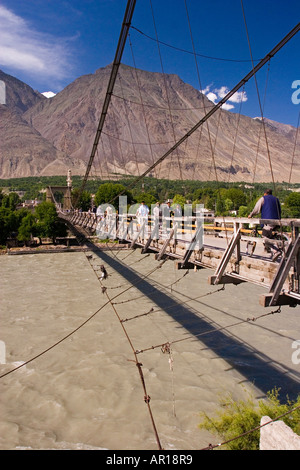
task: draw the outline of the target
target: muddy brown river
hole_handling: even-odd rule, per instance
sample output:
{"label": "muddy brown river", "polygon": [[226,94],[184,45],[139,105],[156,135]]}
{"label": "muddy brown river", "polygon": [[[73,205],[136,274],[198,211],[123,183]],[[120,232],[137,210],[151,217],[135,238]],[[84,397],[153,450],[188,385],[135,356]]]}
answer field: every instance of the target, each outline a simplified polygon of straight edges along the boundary
{"label": "muddy brown river", "polygon": [[[296,397],[300,389],[300,368],[295,341],[300,339],[300,308],[281,307],[281,312],[273,313],[277,308],[264,308],[259,305],[259,295],[266,292],[263,288],[249,283],[211,287],[206,280],[214,273],[207,269],[185,271],[175,269],[175,263],[169,260],[160,265],[153,254],[147,255],[127,249],[94,253],[76,252],[18,255],[4,255],[0,257],[1,301],[0,398],[0,449],[67,449],[158,450],[158,440],[165,450],[195,450],[219,442],[220,438],[198,428],[202,413],[214,414],[219,407],[220,399],[228,393],[235,399],[264,397],[275,386],[281,388],[281,396]],[[140,364],[149,400],[147,405],[134,351]],[[106,267],[109,278],[99,281],[101,264]],[[154,418],[151,422],[148,403]]]}

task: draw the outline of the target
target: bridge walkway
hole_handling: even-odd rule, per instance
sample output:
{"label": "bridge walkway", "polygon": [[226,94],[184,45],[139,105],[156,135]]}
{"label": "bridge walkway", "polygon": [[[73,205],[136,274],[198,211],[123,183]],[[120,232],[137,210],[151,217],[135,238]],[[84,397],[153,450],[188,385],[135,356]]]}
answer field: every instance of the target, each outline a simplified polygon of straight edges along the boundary
{"label": "bridge walkway", "polygon": [[[211,218],[195,217],[167,218],[157,221],[151,216],[143,220],[137,220],[134,214],[127,214],[123,216],[114,214],[108,217],[98,216],[93,213],[87,213],[70,211],[60,215],[68,224],[70,228],[76,231],[76,235],[83,238],[95,233],[100,240],[111,239],[128,245],[128,248],[140,248],[143,253],[152,252],[158,261],[166,257],[173,259],[178,269],[187,268],[192,269],[209,268],[215,271],[213,276],[208,277],[208,282],[212,285],[231,283],[251,282],[264,287],[268,290],[267,294],[260,297],[260,304],[264,306],[275,305],[285,305],[296,306],[300,304],[300,239],[299,235],[300,219],[283,219],[279,221],[268,221],[257,219],[226,217]],[[260,228],[262,223],[275,223],[282,228],[275,243],[283,249],[281,257],[274,262],[266,251]]]}

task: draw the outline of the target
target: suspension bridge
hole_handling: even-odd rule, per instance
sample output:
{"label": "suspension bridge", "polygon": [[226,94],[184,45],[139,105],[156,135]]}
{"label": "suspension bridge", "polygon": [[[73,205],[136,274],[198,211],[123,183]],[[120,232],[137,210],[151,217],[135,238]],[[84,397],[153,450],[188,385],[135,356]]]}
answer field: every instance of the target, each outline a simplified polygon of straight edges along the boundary
{"label": "suspension bridge", "polygon": [[[169,228],[162,238],[160,231],[157,238],[154,233],[160,229],[150,217],[141,224],[134,224],[134,214],[116,217],[107,224],[104,220],[105,228],[101,227],[102,222],[94,215],[78,213],[74,215],[71,211],[61,217],[68,218],[69,223],[93,231],[97,227],[101,238],[114,238],[129,244],[131,248],[140,246],[143,253],[149,250],[156,252],[155,257],[159,260],[166,256],[176,259],[178,267],[185,268],[191,265],[216,268],[215,275],[209,279],[210,284],[250,282],[254,282],[267,287],[269,291],[261,300],[262,305],[287,305],[294,306],[300,303],[300,256],[299,219],[285,220],[232,219],[224,218],[215,220],[216,224],[224,226],[222,230],[205,226],[202,220],[168,220],[164,222]],[[215,105],[187,132],[145,171],[134,180],[133,186],[143,179],[171,155],[214,115],[226,102],[252,78],[256,79],[257,72],[267,64],[300,30],[299,22],[256,66],[252,60],[252,69]],[[97,130],[87,168],[78,196],[79,199],[91,172],[107,116],[125,46],[129,34],[136,1],[128,1],[109,81]],[[251,237],[243,227],[250,223],[255,226],[267,223],[287,229],[289,236],[282,235],[281,243],[283,247],[280,264],[273,264],[262,255],[262,239]],[[223,246],[215,246],[216,239],[212,238],[208,243],[203,243],[204,235],[210,230],[225,234]],[[263,124],[263,129],[270,166],[271,180],[276,190],[266,130]],[[262,122],[264,125],[263,112],[258,91]],[[244,9],[242,4],[247,36],[249,40]],[[213,148],[212,150],[212,161],[216,171]],[[248,248],[252,244],[250,260]],[[187,222],[189,229],[182,229]],[[293,154],[291,173],[293,168],[294,158]],[[297,133],[296,135],[295,150],[297,142]],[[242,248],[246,243],[246,249]]]}
{"label": "suspension bridge", "polygon": [[[116,240],[132,249],[140,248],[142,253],[152,252],[158,262],[166,257],[174,260],[178,269],[189,269],[206,268],[215,269],[215,274],[207,279],[211,285],[232,283],[251,282],[266,288],[269,292],[260,298],[260,304],[266,307],[272,305],[289,305],[293,307],[300,304],[299,279],[299,234],[300,220],[294,219],[271,220],[228,217],[216,217],[213,224],[201,217],[166,218],[160,222],[155,220],[155,216],[149,216],[139,224],[136,214],[114,215],[106,218],[90,213],[77,212],[67,215],[61,214],[62,218],[70,224],[71,230],[77,227],[77,232],[82,229],[81,236],[87,239],[96,232],[99,239]],[[259,231],[242,228],[250,224],[254,226],[269,223],[287,228],[289,232],[283,232],[282,239],[276,243],[283,247],[280,262],[273,262],[269,254],[265,250],[264,239],[259,235]],[[258,233],[254,237],[252,232]]]}

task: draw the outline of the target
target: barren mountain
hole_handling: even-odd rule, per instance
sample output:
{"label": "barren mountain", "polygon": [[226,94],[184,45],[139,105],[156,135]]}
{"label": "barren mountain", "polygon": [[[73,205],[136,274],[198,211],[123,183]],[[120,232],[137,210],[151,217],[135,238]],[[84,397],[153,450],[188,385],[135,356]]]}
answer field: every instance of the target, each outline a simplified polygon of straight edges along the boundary
{"label": "barren mountain", "polygon": [[9,109],[19,114],[23,113],[28,109],[38,103],[47,100],[44,96],[38,92],[33,90],[32,88],[16,78],[10,75],[6,74],[0,70],[0,80],[5,83],[5,103]]}
{"label": "barren mountain", "polygon": [[50,141],[45,138],[32,126],[28,122],[23,116],[26,111],[34,106],[37,110],[45,104],[48,100],[44,96],[16,78],[4,73],[0,70],[0,78],[5,84],[5,104],[0,104],[0,178],[22,177],[25,176],[66,174],[69,167],[73,170],[84,172],[86,167],[81,160],[77,161],[55,147]]}
{"label": "barren mountain", "polygon": [[[121,65],[91,174],[107,177],[107,173],[130,174],[139,175],[159,158],[196,124],[213,105],[205,96],[191,86],[185,83],[176,75],[165,75],[138,70]],[[55,96],[47,99],[41,95],[29,103],[23,96],[20,101],[27,104],[22,112],[18,105],[19,122],[16,122],[16,111],[8,101],[5,107],[6,126],[1,121],[0,162],[0,177],[7,177],[43,174],[65,174],[70,167],[73,174],[84,174],[91,153],[111,69],[109,65],[91,74],[80,77]],[[171,155],[151,173],[155,177],[229,181],[271,181],[273,177],[278,181],[289,181],[296,134],[295,128],[270,121],[266,122],[267,146],[262,121],[222,110],[217,112]],[[291,182],[300,181],[300,162],[294,160]],[[14,122],[15,132],[13,138],[9,124],[9,119]],[[11,111],[11,117],[7,117],[7,111]]]}

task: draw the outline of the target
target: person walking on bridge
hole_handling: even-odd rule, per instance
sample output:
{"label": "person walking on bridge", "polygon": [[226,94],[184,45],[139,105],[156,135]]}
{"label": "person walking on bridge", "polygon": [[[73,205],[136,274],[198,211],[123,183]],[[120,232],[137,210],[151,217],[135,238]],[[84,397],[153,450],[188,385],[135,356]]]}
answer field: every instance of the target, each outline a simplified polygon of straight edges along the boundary
{"label": "person walking on bridge", "polygon": [[[257,202],[254,208],[250,214],[249,214],[248,218],[252,218],[252,216],[261,213],[261,219],[281,220],[281,207],[279,199],[273,195],[271,189],[266,189],[264,194]],[[274,239],[274,235],[273,231],[278,227],[278,224],[264,224],[262,228],[262,236],[264,239],[264,244],[267,252],[271,253],[272,261],[274,261],[282,254],[282,249],[277,246],[272,240]]]}
{"label": "person walking on bridge", "polygon": [[139,229],[141,232],[140,234],[141,238],[145,238],[145,235],[147,235],[148,227],[148,221],[149,209],[147,205],[146,205],[144,201],[142,201],[136,213],[136,216],[138,221]]}

